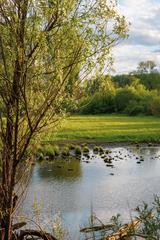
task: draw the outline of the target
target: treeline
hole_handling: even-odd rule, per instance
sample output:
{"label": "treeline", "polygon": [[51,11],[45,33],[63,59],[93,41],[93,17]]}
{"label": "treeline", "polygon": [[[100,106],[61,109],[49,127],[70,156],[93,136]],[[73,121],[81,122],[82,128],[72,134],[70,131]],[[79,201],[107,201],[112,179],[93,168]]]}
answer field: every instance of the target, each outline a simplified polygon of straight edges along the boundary
{"label": "treeline", "polygon": [[97,114],[118,113],[122,113],[127,114],[132,116],[141,114],[146,115],[153,115],[160,116],[160,72],[140,73],[136,73],[133,74],[112,76],[98,76],[93,79],[88,80],[84,82],[79,91],[79,96],[77,101],[72,101],[68,106],[69,110],[73,113],[88,114]]}

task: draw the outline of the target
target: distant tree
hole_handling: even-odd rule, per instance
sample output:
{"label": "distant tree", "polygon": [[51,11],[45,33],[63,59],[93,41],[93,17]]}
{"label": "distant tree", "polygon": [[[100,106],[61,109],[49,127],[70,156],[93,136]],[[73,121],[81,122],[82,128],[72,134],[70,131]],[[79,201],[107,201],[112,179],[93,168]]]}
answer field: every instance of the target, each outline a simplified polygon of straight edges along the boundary
{"label": "distant tree", "polygon": [[160,116],[160,96],[155,96],[151,102],[150,105],[150,110],[152,114],[156,116]]}
{"label": "distant tree", "polygon": [[[12,231],[14,210],[16,206],[15,195],[18,169],[21,165],[27,151],[34,141],[35,137],[51,122],[54,127],[58,123],[62,110],[62,106],[63,100],[72,94],[72,88],[74,81],[77,77],[77,73],[76,69],[82,73],[88,74],[95,67],[102,69],[106,61],[109,61],[112,47],[117,44],[120,38],[125,38],[128,27],[125,18],[117,13],[116,5],[116,1],[92,0],[94,1],[78,0],[36,0],[0,0],[0,7],[0,101],[2,105],[1,120],[2,170],[2,177],[0,181],[0,226],[4,231],[4,240],[9,240],[13,239]],[[27,239],[21,236],[20,240]]]}
{"label": "distant tree", "polygon": [[112,91],[110,90],[114,91],[115,88],[114,83],[112,80],[111,76],[107,75],[106,75],[100,74],[102,75],[98,75],[90,79],[87,79],[84,84],[84,94],[88,96],[88,95],[92,95],[98,92]]}
{"label": "distant tree", "polygon": [[141,84],[143,84],[147,89],[151,90],[155,89],[160,90],[160,74],[159,72],[155,73],[157,72],[153,72],[149,74],[140,74],[136,75],[140,80]]}
{"label": "distant tree", "polygon": [[138,76],[136,76],[128,74],[124,74],[122,75],[117,75],[112,77],[112,79],[116,86],[119,87],[131,86],[136,84],[140,81],[139,80]]}
{"label": "distant tree", "polygon": [[143,74],[148,74],[152,72],[154,72],[154,71],[156,67],[156,65],[154,61],[149,60],[147,61],[143,61],[139,63],[137,68],[137,72]]}

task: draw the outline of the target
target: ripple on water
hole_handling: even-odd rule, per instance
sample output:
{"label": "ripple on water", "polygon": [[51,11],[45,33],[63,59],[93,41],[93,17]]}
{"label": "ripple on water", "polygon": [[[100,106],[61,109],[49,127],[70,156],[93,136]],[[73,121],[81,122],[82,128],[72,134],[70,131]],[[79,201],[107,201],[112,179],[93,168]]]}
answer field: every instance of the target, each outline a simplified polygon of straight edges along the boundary
{"label": "ripple on water", "polygon": [[[154,194],[160,194],[159,182],[160,182],[160,147],[118,147],[110,148],[111,152],[109,156],[112,160],[113,168],[107,167],[104,161],[104,156],[96,155],[91,150],[90,153],[91,159],[86,159],[83,155],[83,161],[76,160],[67,161],[63,160],[58,162],[38,164],[32,167],[33,169],[27,195],[22,208],[20,211],[31,217],[32,215],[32,205],[35,200],[42,204],[41,212],[43,217],[43,221],[46,222],[50,219],[53,219],[54,214],[59,211],[61,212],[63,221],[74,239],[79,239],[79,226],[84,226],[88,221],[91,211],[91,206],[100,219],[107,222],[111,216],[118,213],[122,214],[124,219],[128,219],[130,215],[130,211],[143,201],[152,202]],[[139,160],[143,158],[143,162]],[[136,164],[138,160],[140,163]]]}

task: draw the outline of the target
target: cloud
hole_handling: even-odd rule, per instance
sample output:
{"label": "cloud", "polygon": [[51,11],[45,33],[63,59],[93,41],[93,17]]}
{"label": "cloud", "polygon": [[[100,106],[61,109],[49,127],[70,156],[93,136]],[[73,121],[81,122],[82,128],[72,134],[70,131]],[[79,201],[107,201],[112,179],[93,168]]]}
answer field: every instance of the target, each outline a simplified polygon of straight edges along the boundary
{"label": "cloud", "polygon": [[144,30],[146,29],[142,30],[139,29],[135,30],[130,31],[130,36],[127,42],[128,44],[135,45],[153,46],[160,46],[160,30],[159,32],[156,28],[156,30]]}
{"label": "cloud", "polygon": [[129,72],[135,69],[139,61],[150,60],[154,60],[158,64],[160,64],[160,32],[160,0],[137,0],[139,1],[131,0],[119,0],[118,5],[119,10],[121,14],[125,15],[128,21],[131,22],[130,30],[129,34],[129,38],[121,43],[117,46],[115,48],[113,52],[115,57],[115,68],[118,73]]}
{"label": "cloud", "polygon": [[114,66],[116,71],[117,69],[117,73],[125,73],[130,72],[136,69],[139,62],[142,61],[148,60],[152,60],[158,65],[160,61],[160,49],[155,52],[154,49],[152,52],[150,48],[147,48],[141,46],[143,45],[138,45],[124,44],[125,45],[121,45],[114,48],[113,53],[115,57],[115,62]]}

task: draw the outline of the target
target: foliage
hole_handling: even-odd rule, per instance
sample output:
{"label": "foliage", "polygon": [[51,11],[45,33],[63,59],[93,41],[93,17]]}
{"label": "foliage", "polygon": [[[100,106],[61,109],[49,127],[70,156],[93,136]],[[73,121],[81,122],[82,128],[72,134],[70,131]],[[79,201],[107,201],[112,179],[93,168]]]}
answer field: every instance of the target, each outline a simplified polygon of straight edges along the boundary
{"label": "foliage", "polygon": [[56,153],[53,146],[49,144],[45,144],[45,145],[40,146],[38,150],[38,153],[37,153],[41,160],[43,157],[50,157],[48,158],[53,159],[55,157]]}
{"label": "foliage", "polygon": [[[53,128],[56,128],[63,114],[64,109],[63,104],[65,99],[73,98],[74,86],[85,76],[80,76],[80,73],[93,73],[96,65],[97,70],[102,71],[106,62],[110,65],[111,59],[111,48],[121,39],[127,37],[128,26],[124,16],[119,15],[116,6],[116,1],[109,1],[95,0],[91,1],[81,0],[63,0],[65,1],[53,0],[47,1],[41,0],[37,1],[33,0],[11,1],[0,1],[0,76],[1,130],[2,152],[2,173],[3,177],[0,184],[0,201],[5,214],[0,220],[0,228],[5,228],[5,240],[9,240],[13,239],[12,232],[12,221],[14,209],[13,196],[17,184],[16,177],[17,170],[28,148],[34,142],[33,139],[51,123]],[[46,154],[50,154],[50,149],[48,149]],[[110,23],[110,28],[108,29],[108,23]]]}
{"label": "foliage", "polygon": [[77,155],[81,155],[82,151],[80,146],[76,145],[74,151],[75,149],[75,154]]}
{"label": "foliage", "polygon": [[119,239],[123,238],[128,239],[132,238],[137,239],[142,238],[148,240],[154,240],[159,239],[160,235],[160,198],[156,195],[152,204],[148,204],[144,202],[140,205],[135,208],[136,215],[133,220],[131,215],[131,218],[126,222],[122,221],[122,215],[118,214],[112,217],[109,222],[108,227],[100,220],[92,210],[90,218],[89,227],[90,228],[83,228],[88,230],[89,229],[88,233],[90,233],[90,235],[86,235],[86,239],[106,239],[115,238]]}
{"label": "foliage", "polygon": [[64,145],[62,152],[62,156],[69,156],[70,152],[69,147],[65,146]]}
{"label": "foliage", "polygon": [[138,102],[138,101],[131,100],[125,109],[124,113],[125,112],[126,113],[130,116],[135,116],[141,114],[145,114],[145,111],[144,106],[142,102]]}
{"label": "foliage", "polygon": [[89,153],[89,148],[86,146],[83,147],[83,152],[85,153]]}
{"label": "foliage", "polygon": [[143,61],[138,64],[137,71],[139,73],[144,73],[145,74],[153,72],[156,66],[155,62],[150,60],[146,60],[148,61]]}
{"label": "foliage", "polygon": [[117,112],[124,112],[125,108],[128,106],[129,102],[133,100],[137,100],[138,102],[139,98],[139,97],[137,93],[134,88],[130,87],[125,87],[127,88],[122,88],[118,89],[115,97],[116,108]]}
{"label": "foliage", "polygon": [[95,78],[86,80],[84,86],[84,95],[89,96],[87,95],[91,96],[96,92],[101,92],[114,91],[114,84],[112,80],[111,76],[107,75],[102,75],[98,74]]}
{"label": "foliage", "polygon": [[150,105],[150,110],[153,115],[160,116],[160,96],[155,96],[151,102]]}
{"label": "foliage", "polygon": [[112,80],[118,89],[119,86],[120,88],[123,87],[134,85],[134,83],[138,81],[139,83],[139,78],[138,78],[139,76],[136,77],[136,76],[124,74],[122,75],[117,75],[112,77]]}
{"label": "foliage", "polygon": [[64,240],[69,239],[69,235],[67,231],[67,229],[66,231],[62,223],[62,218],[59,212],[55,217],[54,221],[53,222],[53,230],[54,236],[55,236],[57,240]]}
{"label": "foliage", "polygon": [[[97,77],[92,80],[87,80],[83,87],[84,92],[83,96],[77,103],[77,110],[73,113],[77,112],[81,114],[95,114],[118,113],[125,113],[132,116],[140,114],[147,115],[158,115],[158,108],[157,109],[157,113],[153,106],[153,110],[152,112],[153,100],[159,96],[160,77],[159,73],[149,73],[151,74],[129,75],[120,75],[112,77],[102,76]],[[155,99],[155,107],[159,105],[157,104]]]}
{"label": "foliage", "polygon": [[93,96],[82,99],[79,105],[79,112],[83,114],[94,114],[107,113],[111,113],[115,111],[115,105],[114,96],[114,92],[112,91],[109,91],[100,93],[99,92],[94,94]]}
{"label": "foliage", "polygon": [[159,92],[160,88],[160,73],[158,72],[152,72],[154,73],[146,74],[140,74],[136,76],[140,79],[140,81],[146,88],[150,90],[157,89]]}
{"label": "foliage", "polygon": [[144,203],[136,208],[136,211],[138,215],[137,217],[139,221],[140,219],[141,224],[139,230],[138,229],[138,234],[147,236],[146,237],[146,239],[159,239],[160,235],[160,231],[159,233],[160,227],[160,198],[157,196],[155,196],[154,201],[152,204],[153,205],[148,205],[148,204],[144,202]]}

